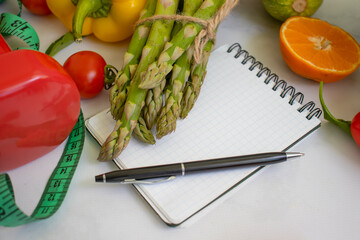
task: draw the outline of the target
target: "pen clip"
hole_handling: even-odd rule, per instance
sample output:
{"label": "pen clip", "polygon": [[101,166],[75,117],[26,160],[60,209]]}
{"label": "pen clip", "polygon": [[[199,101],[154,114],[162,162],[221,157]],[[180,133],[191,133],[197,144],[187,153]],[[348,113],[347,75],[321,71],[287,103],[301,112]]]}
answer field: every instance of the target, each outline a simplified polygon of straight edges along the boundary
{"label": "pen clip", "polygon": [[164,182],[172,180],[176,178],[175,176],[169,176],[171,177],[159,179],[155,180],[156,179],[152,180],[143,180],[129,179],[125,179],[125,180],[119,183],[124,184],[152,184]]}

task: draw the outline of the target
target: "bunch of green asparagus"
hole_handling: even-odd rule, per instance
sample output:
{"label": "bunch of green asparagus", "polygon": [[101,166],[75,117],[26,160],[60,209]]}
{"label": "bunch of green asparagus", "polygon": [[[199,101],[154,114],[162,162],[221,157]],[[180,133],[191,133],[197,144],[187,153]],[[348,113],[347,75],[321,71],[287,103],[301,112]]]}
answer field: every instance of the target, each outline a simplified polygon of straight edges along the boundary
{"label": "bunch of green asparagus", "polygon": [[[108,161],[118,156],[128,145],[131,135],[144,142],[151,144],[155,144],[155,138],[151,130],[156,126],[156,139],[175,131],[177,119],[186,117],[197,99],[206,73],[206,65],[213,46],[213,40],[208,40],[203,49],[201,61],[197,62],[193,61],[194,45],[194,40],[203,27],[200,23],[192,21],[187,22],[171,20],[167,18],[150,21],[143,21],[136,27],[127,51],[124,55],[123,65],[114,78],[110,92],[111,113],[116,121],[115,127],[102,146],[98,159],[102,161]],[[139,20],[158,15],[164,16],[183,15],[205,20],[212,18],[226,0],[147,0]]]}

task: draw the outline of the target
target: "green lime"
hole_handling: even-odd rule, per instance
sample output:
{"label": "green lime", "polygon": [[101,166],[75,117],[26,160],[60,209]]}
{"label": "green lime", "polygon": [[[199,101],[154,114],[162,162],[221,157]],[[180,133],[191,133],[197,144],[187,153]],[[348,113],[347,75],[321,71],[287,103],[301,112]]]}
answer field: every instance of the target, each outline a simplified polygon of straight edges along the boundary
{"label": "green lime", "polygon": [[295,16],[306,16],[308,17],[313,15],[320,6],[322,4],[323,0],[262,0],[262,2],[267,12],[273,17],[281,21],[284,21],[290,17]]}

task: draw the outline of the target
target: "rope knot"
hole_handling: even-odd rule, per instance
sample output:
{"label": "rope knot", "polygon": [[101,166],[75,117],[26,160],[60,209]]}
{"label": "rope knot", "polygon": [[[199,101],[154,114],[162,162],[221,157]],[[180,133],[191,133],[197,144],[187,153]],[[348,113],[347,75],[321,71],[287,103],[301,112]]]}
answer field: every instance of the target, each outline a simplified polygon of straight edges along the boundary
{"label": "rope knot", "polygon": [[201,24],[203,28],[198,34],[194,40],[194,50],[193,59],[195,63],[195,64],[199,64],[201,62],[203,55],[203,50],[206,43],[210,40],[214,42],[215,45],[216,37],[216,31],[218,24],[215,20],[215,18],[212,18],[206,21],[201,21],[203,22],[199,24]]}

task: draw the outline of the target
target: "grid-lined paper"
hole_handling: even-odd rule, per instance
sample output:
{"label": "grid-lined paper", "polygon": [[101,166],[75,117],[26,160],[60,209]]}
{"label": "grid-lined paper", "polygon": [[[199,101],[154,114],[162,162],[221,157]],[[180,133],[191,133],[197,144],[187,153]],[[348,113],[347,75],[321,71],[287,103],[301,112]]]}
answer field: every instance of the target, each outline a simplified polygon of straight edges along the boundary
{"label": "grid-lined paper", "polygon": [[[263,152],[281,151],[287,148],[317,127],[321,122],[314,116],[310,121],[302,114],[297,111],[299,104],[290,105],[286,99],[280,97],[278,92],[273,91],[270,85],[265,85],[263,79],[256,76],[256,71],[252,72],[248,70],[248,66],[240,63],[241,59],[234,58],[232,54],[226,53],[228,46],[223,46],[212,53],[208,64],[206,77],[199,98],[191,112],[185,120],[178,120],[175,132],[158,140],[155,145],[146,145],[133,138],[118,160],[124,168],[129,168],[189,161]],[[179,177],[172,181],[157,184],[136,186],[139,191],[163,219],[167,224],[179,224],[210,203],[252,173],[257,168],[241,168],[224,170],[208,173],[194,174],[183,177]],[[88,129],[101,144],[114,127],[114,122],[108,110],[88,119],[87,124]]]}

